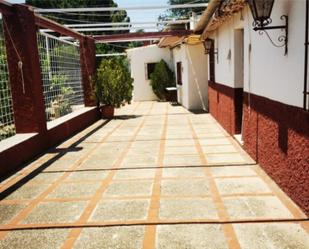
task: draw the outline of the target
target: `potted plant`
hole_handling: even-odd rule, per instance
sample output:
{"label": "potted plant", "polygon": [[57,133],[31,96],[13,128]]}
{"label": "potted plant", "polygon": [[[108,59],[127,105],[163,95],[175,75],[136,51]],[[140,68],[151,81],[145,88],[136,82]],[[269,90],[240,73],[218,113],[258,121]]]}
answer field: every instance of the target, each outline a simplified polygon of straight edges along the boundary
{"label": "potted plant", "polygon": [[123,105],[131,102],[132,96],[133,84],[133,80],[130,76],[129,70],[125,60],[118,58],[113,58],[111,59],[106,59],[102,61],[97,71],[95,85],[95,92],[97,100],[100,104],[100,108],[103,118],[111,119],[114,115],[114,108],[118,108]]}

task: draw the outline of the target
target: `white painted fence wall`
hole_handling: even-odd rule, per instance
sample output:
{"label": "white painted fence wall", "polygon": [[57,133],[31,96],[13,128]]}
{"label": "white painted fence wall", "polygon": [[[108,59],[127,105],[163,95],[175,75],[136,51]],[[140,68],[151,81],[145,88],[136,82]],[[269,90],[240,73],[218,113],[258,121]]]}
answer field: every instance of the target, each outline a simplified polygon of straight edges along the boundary
{"label": "white painted fence wall", "polygon": [[173,68],[173,63],[170,50],[167,48],[160,48],[156,45],[146,46],[127,50],[128,57],[130,61],[131,71],[131,76],[134,80],[133,101],[145,101],[158,100],[152,89],[150,84],[150,80],[147,79],[147,63],[154,63],[158,62],[162,59],[168,64],[171,69]]}

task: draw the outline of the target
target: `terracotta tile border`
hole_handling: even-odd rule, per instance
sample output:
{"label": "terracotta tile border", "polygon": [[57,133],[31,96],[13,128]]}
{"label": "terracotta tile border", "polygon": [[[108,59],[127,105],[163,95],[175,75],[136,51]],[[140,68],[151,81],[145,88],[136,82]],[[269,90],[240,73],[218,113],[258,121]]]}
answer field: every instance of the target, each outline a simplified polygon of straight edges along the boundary
{"label": "terracotta tile border", "polygon": [[303,229],[307,232],[307,233],[309,237],[309,221],[303,221],[305,222],[300,222],[301,225]]}
{"label": "terracotta tile border", "polygon": [[[98,144],[92,148],[84,155],[72,164],[73,165],[69,168],[70,172],[66,172],[61,176],[54,182],[42,193],[37,197],[29,202],[28,206],[16,215],[9,223],[4,226],[0,226],[3,227],[9,227],[18,225],[19,222],[26,218],[35,207],[41,202],[53,191],[59,186],[62,181],[63,181],[77,168],[98,148],[99,148],[104,141],[114,132],[125,123],[122,121],[111,130],[101,141],[102,142]],[[4,237],[7,235],[7,231],[4,231],[0,232],[0,240],[5,238]],[[134,108],[136,109],[139,105],[139,104]]]}
{"label": "terracotta tile border", "polygon": [[[229,220],[229,216],[219,192],[217,188],[216,184],[210,171],[206,166],[204,169],[206,175],[209,179],[209,183],[210,191],[211,192],[213,201],[216,207],[218,213],[219,219],[223,221],[227,221]],[[240,245],[235,232],[232,225],[230,224],[221,225],[224,232],[225,236],[227,240],[227,243],[230,249],[241,249]],[[197,135],[194,129],[194,127],[190,118],[191,117],[187,117],[187,121],[189,124],[191,131],[193,139],[194,137],[195,142],[195,146],[197,150],[199,153],[200,159],[203,163],[203,164],[207,165],[207,161],[204,153],[203,152],[202,147],[197,138]]]}
{"label": "terracotta tile border", "polygon": [[[156,171],[156,175],[154,181],[150,205],[148,214],[147,219],[147,221],[157,221],[158,219],[160,204],[161,179],[162,178],[163,168],[162,169],[164,159],[165,147],[166,138],[168,123],[168,104],[166,104],[166,109],[165,113],[164,118],[163,128],[161,136],[159,153],[158,158],[158,167]],[[156,233],[156,226],[146,226],[145,231],[143,243],[143,249],[152,249],[155,247]]]}
{"label": "terracotta tile border", "polygon": [[[0,192],[4,191],[8,188],[15,184],[23,178],[25,177],[35,170],[43,164],[57,156],[58,152],[48,151],[46,153],[40,156],[32,162],[19,172],[16,173],[16,176],[11,176],[9,180],[3,182],[6,182],[0,186]],[[79,138],[77,134],[65,141],[60,145],[58,146],[61,146],[67,143],[68,143],[69,140],[71,145],[75,141],[77,141],[80,137]],[[97,122],[93,124],[89,127],[83,131],[79,132],[82,133],[86,133],[85,131],[92,127],[96,128],[95,127],[100,125],[99,122],[101,121],[97,121]]]}
{"label": "terracotta tile border", "polygon": [[[81,233],[84,226],[87,222],[98,203],[102,198],[102,196],[105,191],[109,185],[113,180],[114,175],[116,174],[116,170],[112,170],[109,174],[107,178],[103,181],[101,185],[89,202],[88,205],[80,217],[78,221],[74,223],[75,225],[79,226],[79,228],[71,230],[66,240],[62,246],[61,248],[64,249],[68,248],[72,248],[74,244],[78,238]],[[143,119],[134,133],[132,137],[134,137],[132,139],[127,145],[113,166],[114,169],[116,169],[120,166],[128,152],[131,146],[134,141],[135,136],[136,137],[146,121],[147,117],[143,117]],[[151,103],[153,104],[149,107],[148,113],[150,113],[155,103]]]}

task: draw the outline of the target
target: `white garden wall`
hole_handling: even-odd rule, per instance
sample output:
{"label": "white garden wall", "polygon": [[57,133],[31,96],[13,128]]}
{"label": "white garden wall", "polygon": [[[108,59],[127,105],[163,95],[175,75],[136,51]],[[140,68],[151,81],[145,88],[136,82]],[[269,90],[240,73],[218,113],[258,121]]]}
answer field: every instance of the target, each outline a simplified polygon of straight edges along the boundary
{"label": "white garden wall", "polygon": [[131,76],[134,80],[133,101],[146,101],[157,100],[156,96],[153,92],[150,84],[150,80],[147,79],[147,63],[154,63],[158,62],[162,59],[169,65],[172,70],[173,66],[173,63],[170,50],[167,48],[160,48],[156,45],[149,45],[151,46],[146,46],[138,48],[130,49],[127,50],[128,57],[130,61],[131,71]]}

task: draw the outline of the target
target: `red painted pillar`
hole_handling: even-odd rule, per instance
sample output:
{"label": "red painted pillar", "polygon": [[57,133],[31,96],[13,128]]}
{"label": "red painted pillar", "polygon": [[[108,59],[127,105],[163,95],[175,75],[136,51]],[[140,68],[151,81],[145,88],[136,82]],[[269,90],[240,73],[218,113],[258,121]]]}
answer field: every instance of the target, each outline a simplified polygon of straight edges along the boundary
{"label": "red painted pillar", "polygon": [[42,133],[46,132],[45,104],[44,103],[43,90],[37,41],[37,29],[35,23],[35,17],[33,12],[27,6],[17,5],[13,5],[11,14],[4,14],[4,32],[6,44],[6,48],[11,89],[13,100],[13,105],[15,124],[17,133],[30,133],[35,132]]}
{"label": "red painted pillar", "polygon": [[92,85],[92,81],[94,78],[96,71],[96,60],[95,41],[93,38],[89,37],[84,37],[80,39],[80,55],[82,74],[83,85],[84,97],[85,106],[92,107],[90,106],[95,106],[97,105],[96,101],[94,97],[94,90]]}

